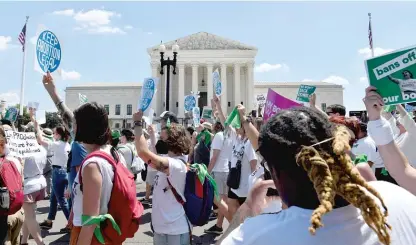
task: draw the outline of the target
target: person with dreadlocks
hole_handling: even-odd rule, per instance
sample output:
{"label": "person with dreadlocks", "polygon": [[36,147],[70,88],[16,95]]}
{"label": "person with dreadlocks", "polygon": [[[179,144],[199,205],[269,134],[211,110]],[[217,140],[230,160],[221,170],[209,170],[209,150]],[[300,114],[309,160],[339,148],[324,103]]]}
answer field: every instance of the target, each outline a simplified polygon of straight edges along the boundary
{"label": "person with dreadlocks", "polygon": [[[289,208],[278,213],[265,214],[245,220],[243,224],[232,232],[222,243],[227,245],[242,244],[265,244],[318,245],[326,244],[349,245],[403,245],[416,244],[416,209],[416,197],[400,187],[386,182],[377,181],[367,182],[356,172],[348,152],[350,148],[350,135],[346,127],[331,123],[326,116],[313,109],[305,107],[300,107],[280,111],[262,127],[259,137],[259,151],[266,161],[272,175],[273,181],[283,201]],[[257,183],[235,216],[230,229],[234,228],[246,216],[257,216],[266,202],[264,189],[270,187],[270,182],[265,181]]]}

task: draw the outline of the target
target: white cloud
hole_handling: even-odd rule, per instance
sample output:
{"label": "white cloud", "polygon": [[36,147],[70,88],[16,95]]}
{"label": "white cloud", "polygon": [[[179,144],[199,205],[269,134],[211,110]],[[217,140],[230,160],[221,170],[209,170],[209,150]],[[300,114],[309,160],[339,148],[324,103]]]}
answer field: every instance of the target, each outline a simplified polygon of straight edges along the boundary
{"label": "white cloud", "polygon": [[5,100],[7,105],[9,106],[11,105],[15,105],[19,103],[19,95],[17,93],[11,92],[8,92],[0,94],[0,100]]}
{"label": "white cloud", "polygon": [[0,51],[5,50],[8,48],[9,44],[12,40],[13,39],[9,36],[0,36]]}
{"label": "white cloud", "polygon": [[81,74],[75,71],[69,71],[69,72],[62,69],[61,72],[61,76],[63,80],[80,80]]}
{"label": "white cloud", "polygon": [[359,81],[360,79],[360,82],[364,83],[368,83],[368,78],[365,76],[361,76],[363,77],[360,77]]}
{"label": "white cloud", "polygon": [[98,26],[100,27],[92,28],[88,29],[88,32],[91,33],[103,33],[120,34],[125,34],[126,32],[117,27],[103,26]]}
{"label": "white cloud", "polygon": [[[394,50],[395,49],[386,49],[378,47],[377,47],[375,48],[374,49],[374,56],[378,56],[382,55],[386,53],[388,53]],[[366,58],[371,58],[372,54],[371,49],[368,47],[360,49],[358,51],[359,54],[364,56]]]}
{"label": "white cloud", "polygon": [[109,25],[113,16],[122,16],[114,12],[103,10],[94,9],[85,12],[81,11],[77,13],[74,15],[74,19],[80,24],[86,24],[89,26],[94,26]]}
{"label": "white cloud", "polygon": [[341,85],[348,85],[349,83],[349,81],[348,80],[344,78],[339,76],[332,75],[327,78],[326,78],[323,80],[322,81],[327,83],[331,83]]}
{"label": "white cloud", "polygon": [[76,12],[72,9],[68,9],[64,10],[55,11],[51,14],[58,15],[69,16],[73,16],[75,13]]}
{"label": "white cloud", "polygon": [[313,82],[318,80],[308,79],[304,79],[300,82]]}
{"label": "white cloud", "polygon": [[154,34],[152,32],[147,32],[146,34],[150,35]]}
{"label": "white cloud", "polygon": [[129,25],[124,26],[124,29],[129,30],[129,29],[133,29],[133,26]]}
{"label": "white cloud", "polygon": [[290,68],[285,64],[277,64],[261,63],[263,64],[256,65],[254,69],[255,72],[260,73],[269,72],[275,70],[284,69],[282,70],[287,70]]}

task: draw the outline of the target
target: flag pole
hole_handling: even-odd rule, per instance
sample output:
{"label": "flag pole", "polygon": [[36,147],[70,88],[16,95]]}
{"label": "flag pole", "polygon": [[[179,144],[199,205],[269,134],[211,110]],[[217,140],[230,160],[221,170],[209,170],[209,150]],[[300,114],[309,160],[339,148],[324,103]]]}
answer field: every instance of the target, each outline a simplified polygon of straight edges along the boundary
{"label": "flag pole", "polygon": [[374,57],[373,39],[372,34],[371,18],[371,13],[368,13],[369,21],[369,37],[371,53],[372,57]]}
{"label": "flag pole", "polygon": [[26,52],[27,34],[27,25],[29,17],[30,16],[26,16],[26,20],[25,27],[26,25],[25,41],[23,45],[23,55],[22,68],[21,81],[20,100],[20,105],[19,112],[20,116],[23,116],[23,112],[24,90],[25,74],[25,70]]}

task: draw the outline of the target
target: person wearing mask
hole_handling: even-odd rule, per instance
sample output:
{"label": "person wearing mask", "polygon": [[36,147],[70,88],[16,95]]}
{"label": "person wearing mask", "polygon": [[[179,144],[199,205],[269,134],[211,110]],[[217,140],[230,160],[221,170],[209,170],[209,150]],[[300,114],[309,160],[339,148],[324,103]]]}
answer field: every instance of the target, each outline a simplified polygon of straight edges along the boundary
{"label": "person wearing mask", "polygon": [[180,196],[184,199],[184,193],[186,178],[187,167],[186,162],[190,147],[190,141],[186,134],[184,126],[174,123],[168,123],[161,129],[160,140],[165,141],[168,147],[168,154],[164,157],[156,154],[151,151],[143,135],[143,125],[142,120],[144,112],[140,111],[133,114],[134,124],[134,130],[136,147],[139,157],[149,164],[149,167],[156,169],[158,172],[154,180],[154,188],[152,206],[152,225],[154,232],[154,236],[153,245],[179,244],[186,245],[191,244],[190,236],[191,226],[188,222],[183,206],[177,201],[170,186],[172,186]]}
{"label": "person wearing mask", "polygon": [[[217,187],[221,200],[222,201],[227,202],[227,196],[228,192],[227,179],[229,171],[228,163],[229,163],[233,147],[231,138],[224,138],[224,128],[220,121],[214,124],[214,131],[215,135],[212,141],[211,147],[210,158],[210,162],[208,167],[208,171],[213,177],[217,185]],[[219,211],[217,221],[215,225],[205,231],[205,233],[220,234],[224,231],[222,227],[224,219],[224,214]]]}
{"label": "person wearing mask", "polygon": [[[402,188],[387,182],[379,181],[366,182],[361,176],[354,171],[354,165],[348,154],[350,147],[350,134],[345,126],[333,124],[326,117],[315,110],[305,107],[299,107],[280,111],[263,126],[259,136],[259,150],[272,174],[273,181],[264,181],[257,183],[236,215],[229,229],[233,231],[220,243],[229,245],[240,244],[270,244],[277,241],[281,244],[309,244],[314,245],[325,244],[349,245],[353,244],[368,245],[378,244],[391,245],[413,244],[416,239],[415,223],[416,215],[416,197]],[[261,208],[271,200],[266,197],[267,188],[275,186],[289,208],[278,213],[258,215]],[[255,218],[244,219],[249,215]],[[292,237],[287,234],[297,234]]]}
{"label": "person wearing mask", "polygon": [[[48,218],[46,220],[39,224],[42,229],[49,230],[51,229],[56,216],[58,204],[58,202],[67,220],[69,219],[70,212],[68,203],[65,197],[65,191],[68,185],[68,180],[66,168],[70,146],[68,142],[69,138],[69,134],[63,126],[59,126],[54,129],[54,141],[45,140],[40,132],[39,126],[32,113],[31,118],[35,126],[37,134],[37,140],[40,145],[53,152],[52,163],[52,190],[50,202]],[[70,230],[68,226],[59,231],[67,234]]]}

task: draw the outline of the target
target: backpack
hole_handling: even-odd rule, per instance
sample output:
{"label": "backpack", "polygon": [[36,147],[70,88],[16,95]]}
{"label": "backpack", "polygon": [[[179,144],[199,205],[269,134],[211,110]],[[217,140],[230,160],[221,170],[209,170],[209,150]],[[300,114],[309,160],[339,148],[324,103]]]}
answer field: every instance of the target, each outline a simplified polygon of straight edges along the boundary
{"label": "backpack", "polygon": [[0,162],[0,216],[11,215],[15,214],[16,212],[20,210],[23,204],[24,198],[22,178],[21,174],[18,170],[17,167],[13,161],[7,160],[4,156]]}
{"label": "backpack", "polygon": [[[118,234],[108,219],[102,222],[100,229],[105,241],[111,244],[121,244],[128,238],[133,238],[138,229],[140,217],[142,216],[144,210],[142,204],[136,198],[136,184],[133,176],[129,170],[122,165],[116,151],[113,147],[111,151],[112,156],[102,151],[95,151],[87,156],[82,163],[79,171],[81,171],[82,167],[86,160],[96,156],[104,159],[112,165],[114,172],[113,186],[110,199],[108,205],[108,213],[112,216],[119,227],[122,235]],[[82,174],[78,173],[80,186],[82,191]],[[94,235],[93,239],[98,242],[96,237]]]}
{"label": "backpack", "polygon": [[[186,179],[184,195],[186,203],[170,183],[169,178],[166,179],[177,201],[184,207],[185,213],[190,223],[194,226],[203,226],[208,223],[211,212],[213,206],[214,196],[214,187],[209,178],[205,175],[204,184],[202,184],[198,177],[197,170],[198,169],[203,168],[206,170],[206,166],[203,164],[193,164],[188,170],[186,174]],[[180,160],[185,163],[181,158]]]}

